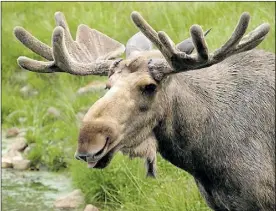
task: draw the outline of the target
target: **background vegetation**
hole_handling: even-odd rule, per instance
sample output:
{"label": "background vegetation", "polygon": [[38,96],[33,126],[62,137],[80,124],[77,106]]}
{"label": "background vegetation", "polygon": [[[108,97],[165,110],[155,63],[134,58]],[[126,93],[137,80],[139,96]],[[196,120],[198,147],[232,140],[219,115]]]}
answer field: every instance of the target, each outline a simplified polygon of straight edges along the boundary
{"label": "background vegetation", "polygon": [[[246,11],[250,12],[252,19],[249,27],[249,31],[266,21],[271,24],[271,30],[265,41],[258,47],[275,53],[275,2],[266,3],[248,2],[230,2],[193,3],[181,2],[169,3],[141,2],[137,3],[127,2],[89,2],[83,3],[69,2],[4,2],[2,6],[2,117],[1,122],[3,128],[18,127],[27,129],[27,138],[29,143],[36,143],[35,147],[28,155],[35,166],[45,166],[50,170],[56,171],[66,168],[71,173],[74,186],[81,189],[85,193],[87,202],[95,204],[105,210],[147,210],[158,211],[165,210],[169,211],[182,210],[192,211],[209,210],[199,194],[192,178],[185,172],[173,166],[159,156],[158,163],[158,180],[145,179],[145,171],[142,160],[131,160],[119,154],[115,158],[106,170],[95,170],[87,169],[85,164],[73,160],[73,155],[76,148],[79,124],[76,115],[80,111],[86,110],[105,92],[104,90],[80,96],[76,95],[76,91],[81,87],[92,81],[105,80],[105,78],[92,76],[78,77],[65,74],[39,74],[23,71],[16,64],[17,57],[23,55],[37,59],[41,59],[22,45],[16,40],[12,33],[14,26],[22,26],[45,43],[51,44],[51,34],[55,25],[53,16],[56,11],[63,11],[70,26],[71,32],[74,37],[78,25],[83,23],[104,33],[123,43],[127,41],[137,30],[130,20],[130,13],[134,10],[139,11],[155,29],[166,31],[176,43],[181,41],[189,36],[189,27],[195,23],[200,24],[204,29],[213,28],[207,39],[209,47],[213,50],[223,44],[231,34],[242,12]],[[38,95],[28,96],[22,95],[20,89],[26,85],[38,91]],[[46,114],[50,105],[58,108],[61,112],[60,118],[54,118]]]}

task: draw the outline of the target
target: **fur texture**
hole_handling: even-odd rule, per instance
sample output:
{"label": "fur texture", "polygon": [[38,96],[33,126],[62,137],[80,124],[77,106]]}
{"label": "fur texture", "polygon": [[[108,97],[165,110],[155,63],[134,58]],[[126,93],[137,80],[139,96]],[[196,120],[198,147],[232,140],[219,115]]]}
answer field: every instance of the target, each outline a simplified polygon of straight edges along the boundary
{"label": "fur texture", "polygon": [[210,207],[214,210],[249,211],[270,211],[275,210],[275,107],[275,55],[264,51],[255,50],[233,56],[220,63],[207,68],[174,75],[161,82],[163,92],[162,96],[163,114],[154,130],[158,142],[159,150],[163,158],[194,176],[200,191]]}
{"label": "fur texture", "polygon": [[[206,68],[170,75],[164,78],[159,82],[153,79],[147,68],[148,59],[139,58],[133,59],[133,63],[126,61],[119,63],[115,72],[120,74],[109,91],[91,107],[85,117],[85,124],[95,124],[95,122],[101,122],[103,128],[109,121],[112,121],[119,137],[110,144],[111,152],[98,160],[97,165],[103,169],[111,159],[114,153],[113,148],[117,148],[130,154],[146,158],[150,157],[148,153],[138,150],[151,145],[145,142],[152,133],[156,137],[158,148],[161,156],[176,166],[190,173],[195,179],[201,193],[213,210],[248,211],[271,211],[275,209],[275,91],[275,54],[257,50],[252,50],[232,56],[220,63]],[[105,142],[95,138],[99,134],[95,134],[86,139],[93,145],[103,146]]]}
{"label": "fur texture", "polygon": [[156,177],[157,167],[157,163],[156,165],[157,159],[157,155],[156,157],[157,151],[157,141],[153,133],[152,135],[141,143],[141,144],[134,148],[130,147],[131,148],[125,148],[121,149],[121,152],[126,155],[127,155],[131,158],[139,157],[145,159],[145,164],[147,172],[147,174],[146,172],[147,177]]}

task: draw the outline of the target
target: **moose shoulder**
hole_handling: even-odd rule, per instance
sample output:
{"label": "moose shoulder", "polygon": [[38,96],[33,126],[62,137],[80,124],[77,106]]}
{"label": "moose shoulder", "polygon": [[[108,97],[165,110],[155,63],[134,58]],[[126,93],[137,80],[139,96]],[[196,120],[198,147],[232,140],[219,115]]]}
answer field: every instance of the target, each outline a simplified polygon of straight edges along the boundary
{"label": "moose shoulder", "polygon": [[154,130],[158,143],[159,151],[163,158],[192,174],[197,182],[201,192],[214,210],[274,210],[275,206],[275,86],[274,55],[263,51],[253,50],[252,51],[233,56],[218,64],[208,68],[174,75],[164,81],[162,104],[164,113]]}
{"label": "moose shoulder", "polygon": [[[204,34],[200,26],[194,24],[190,30],[191,37],[177,45],[163,32],[156,32],[137,12],[133,12],[131,18],[141,32],[131,38],[126,47],[127,59],[115,59],[126,50],[122,44],[84,25],[79,25],[76,42],[72,39],[65,19],[60,12],[56,14],[57,27],[53,30],[53,48],[42,43],[21,28],[15,28],[15,35],[24,45],[48,60],[48,62],[42,62],[23,57],[18,58],[19,65],[28,70],[42,73],[63,72],[78,75],[109,75],[108,86],[110,90],[90,108],[84,118],[79,137],[76,157],[88,163],[89,167],[102,168],[107,166],[116,152],[120,150],[127,154],[146,158],[148,166],[148,173],[154,175],[156,149],[169,162],[193,175],[201,193],[213,210],[249,211],[271,211],[275,209],[275,67],[275,54],[253,49],[264,40],[269,30],[269,24],[262,24],[244,37],[249,21],[249,13],[243,13],[230,39],[213,53],[209,53],[204,37],[209,31]],[[159,49],[152,51],[152,43]],[[191,55],[194,48],[198,51]]]}

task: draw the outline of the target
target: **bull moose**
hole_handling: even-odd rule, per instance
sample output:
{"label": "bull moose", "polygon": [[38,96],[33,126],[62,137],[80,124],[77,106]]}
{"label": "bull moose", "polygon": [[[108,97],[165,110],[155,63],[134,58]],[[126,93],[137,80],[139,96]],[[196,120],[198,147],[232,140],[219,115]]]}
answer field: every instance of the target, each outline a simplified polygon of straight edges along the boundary
{"label": "bull moose", "polygon": [[[188,172],[193,176],[202,195],[213,210],[228,211],[271,211],[275,209],[275,54],[254,48],[264,40],[270,28],[268,24],[264,23],[248,34],[244,36],[249,23],[249,13],[243,13],[230,39],[213,53],[209,53],[202,28],[198,25],[193,25],[190,29],[191,37],[176,45],[165,32],[156,32],[143,18],[138,12],[132,12],[131,18],[140,31],[129,40],[126,46],[99,32],[84,25],[78,27],[75,41],[72,37],[62,12],[56,12],[55,17],[57,25],[53,32],[51,47],[41,42],[21,27],[16,27],[14,31],[17,38],[28,48],[49,61],[38,61],[25,57],[18,57],[18,65],[30,71],[43,73],[64,72],[76,75],[108,75],[107,93],[92,106],[84,117],[79,133],[78,146],[75,157],[88,163],[90,168],[105,168],[118,150],[134,156],[144,157],[147,161],[149,174],[154,176],[155,172],[156,153],[157,149],[162,157],[178,167]],[[118,58],[126,51],[126,59]],[[153,44],[159,49],[154,51]],[[197,52],[192,54],[194,48]]]}

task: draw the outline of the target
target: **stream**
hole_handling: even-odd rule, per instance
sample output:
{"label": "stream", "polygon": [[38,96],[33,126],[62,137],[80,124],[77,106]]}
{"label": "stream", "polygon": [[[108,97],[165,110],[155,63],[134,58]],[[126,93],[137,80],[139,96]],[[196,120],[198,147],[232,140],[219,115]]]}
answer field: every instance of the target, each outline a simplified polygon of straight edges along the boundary
{"label": "stream", "polygon": [[65,195],[72,191],[69,178],[62,174],[58,173],[53,173],[45,171],[24,171],[9,169],[2,169],[2,210],[5,211],[55,211],[60,209],[54,209],[53,204],[57,197],[61,195]]}
{"label": "stream", "polygon": [[[54,202],[57,197],[65,195],[72,192],[73,188],[71,185],[71,183],[69,175],[65,173],[56,173],[45,171],[23,171],[12,169],[2,169],[1,173],[2,181],[2,201],[1,210],[4,211],[59,211],[60,209],[53,208]],[[7,142],[11,141],[4,138],[2,133],[2,155],[6,150],[7,146]]]}

